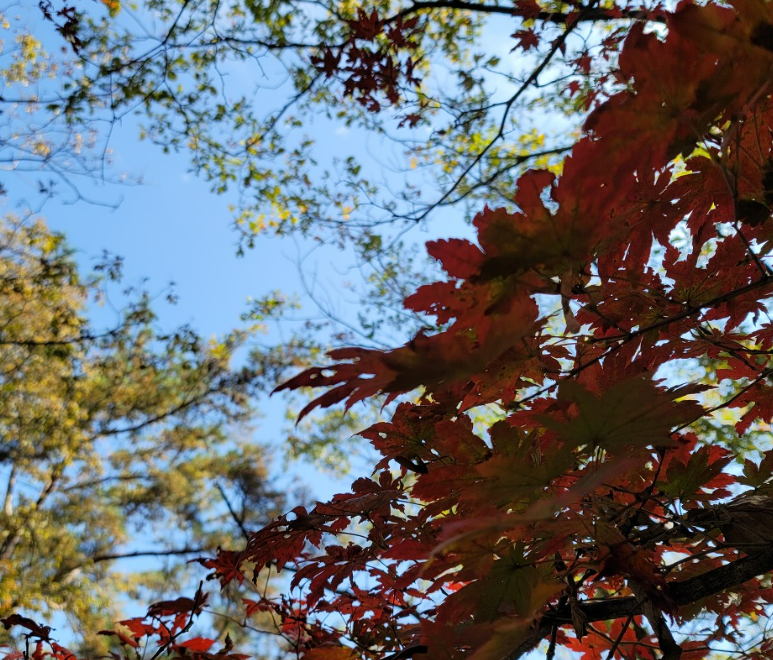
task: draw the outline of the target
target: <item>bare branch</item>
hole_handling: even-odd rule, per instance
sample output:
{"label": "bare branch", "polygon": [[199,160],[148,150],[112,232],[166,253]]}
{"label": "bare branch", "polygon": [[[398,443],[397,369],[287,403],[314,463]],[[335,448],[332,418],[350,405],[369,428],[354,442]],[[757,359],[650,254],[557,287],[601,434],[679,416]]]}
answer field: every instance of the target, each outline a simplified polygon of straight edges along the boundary
{"label": "bare branch", "polygon": [[[517,16],[517,10],[513,5],[483,4],[461,0],[429,0],[416,2],[383,21],[387,24],[413,14],[438,9],[466,11],[484,14],[495,14]],[[579,15],[574,18],[574,22],[598,22],[624,20],[665,23],[665,15],[661,12],[651,12],[643,10],[625,10],[613,12],[602,8],[588,8],[580,11]],[[570,18],[569,14],[561,12],[555,12],[541,11],[536,15],[536,19],[560,25],[566,25]]]}
{"label": "bare branch", "polygon": [[[670,583],[665,595],[677,605],[686,605],[737,586],[757,576],[770,572],[773,568],[773,547],[764,551],[750,555],[684,581]],[[642,604],[635,596],[579,602],[579,606],[589,622],[610,620],[629,616],[632,614],[643,613]],[[541,640],[549,634],[554,626],[572,625],[570,606],[566,605],[546,614],[541,618],[532,632],[510,653],[502,660],[516,660],[537,646]]]}

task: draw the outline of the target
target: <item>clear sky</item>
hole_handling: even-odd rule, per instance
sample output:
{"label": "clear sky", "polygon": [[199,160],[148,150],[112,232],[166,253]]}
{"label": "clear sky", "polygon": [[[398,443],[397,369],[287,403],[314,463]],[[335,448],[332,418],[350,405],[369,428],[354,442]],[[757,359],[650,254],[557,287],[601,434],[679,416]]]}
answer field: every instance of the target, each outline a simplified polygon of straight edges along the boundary
{"label": "clear sky", "polygon": [[[310,241],[263,236],[243,257],[237,256],[238,234],[232,227],[228,195],[218,196],[210,191],[207,183],[189,172],[186,154],[163,154],[157,146],[137,140],[137,127],[127,123],[115,129],[111,145],[115,153],[115,170],[142,177],[143,183],[137,186],[122,186],[87,183],[82,189],[93,198],[115,204],[115,208],[82,202],[64,205],[58,197],[44,205],[41,214],[52,228],[64,233],[84,271],[93,267],[105,250],[124,258],[124,285],[143,284],[152,293],[164,293],[172,281],[179,301],[174,305],[167,304],[162,294],[155,305],[161,326],[168,329],[188,323],[204,337],[223,334],[240,325],[239,316],[247,310],[248,297],[258,298],[276,290],[292,295],[302,293],[297,265],[298,257],[315,247]],[[257,440],[278,447],[275,464],[281,464],[281,440],[286,423],[282,398],[260,400]],[[317,497],[327,497],[348,485],[349,478],[339,481],[318,474],[312,465],[299,464],[284,478],[306,482]],[[325,261],[331,257],[320,251],[312,256],[309,266],[332,279],[336,274]],[[90,312],[97,322],[110,323],[114,312],[109,304],[103,309],[94,309]],[[120,285],[113,290],[116,308],[120,306]]]}

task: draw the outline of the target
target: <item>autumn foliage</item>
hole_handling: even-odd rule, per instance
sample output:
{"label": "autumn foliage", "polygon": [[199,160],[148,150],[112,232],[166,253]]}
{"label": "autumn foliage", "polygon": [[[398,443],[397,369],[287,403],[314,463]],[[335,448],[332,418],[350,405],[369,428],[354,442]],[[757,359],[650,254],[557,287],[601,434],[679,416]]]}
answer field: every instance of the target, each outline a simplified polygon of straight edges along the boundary
{"label": "autumn foliage", "polygon": [[[448,239],[426,245],[448,278],[421,288],[405,301],[406,308],[435,316],[437,325],[390,352],[351,347],[330,352],[333,364],[305,371],[278,389],[325,388],[304,411],[381,396],[396,405],[391,419],[361,431],[381,456],[372,476],[355,480],[350,491],[308,510],[300,507],[252,535],[245,549],[202,561],[223,584],[256,580],[265,567],[290,570],[290,590],[277,599],[269,595],[244,602],[250,612],[271,612],[291,651],[306,659],[407,658],[498,660],[518,657],[545,642],[549,658],[562,645],[584,658],[697,658],[738,643],[773,601],[768,571],[773,570],[773,454],[765,444],[773,407],[770,360],[773,338],[768,298],[773,286],[768,257],[773,239],[773,5],[757,0],[733,0],[730,6],[684,2],[671,12],[660,9],[649,14],[663,29],[646,31],[643,22],[633,24],[620,51],[616,76],[588,102],[596,104],[560,173],[530,170],[519,181],[514,199],[519,211],[485,208],[474,220],[478,240]],[[165,653],[182,657],[234,657],[228,647],[213,655],[206,642],[177,643],[194,607],[150,611],[150,619],[174,616],[160,642]],[[139,637],[159,635],[159,625],[130,621],[121,640],[129,656]],[[377,14],[364,14],[352,44],[382,33]],[[772,641],[763,635],[743,647],[744,658],[770,657]],[[759,451],[738,465],[730,438],[739,435]],[[579,6],[567,20],[567,34],[585,12],[601,10]],[[688,378],[684,365],[697,366],[712,378]],[[319,65],[331,75],[340,63],[323,57]],[[364,95],[391,84],[385,73]],[[46,634],[17,619],[35,639]],[[45,653],[66,657],[53,645]]]}

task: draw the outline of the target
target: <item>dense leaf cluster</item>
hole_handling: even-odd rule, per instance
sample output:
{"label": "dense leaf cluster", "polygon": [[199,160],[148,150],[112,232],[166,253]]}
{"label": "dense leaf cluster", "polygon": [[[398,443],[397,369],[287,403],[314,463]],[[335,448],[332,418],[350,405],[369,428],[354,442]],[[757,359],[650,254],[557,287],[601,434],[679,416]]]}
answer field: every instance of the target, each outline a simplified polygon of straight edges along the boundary
{"label": "dense leaf cluster", "polygon": [[[724,411],[739,409],[735,430],[762,451],[770,418],[769,354],[773,339],[767,298],[773,278],[767,259],[771,241],[767,185],[773,148],[770,82],[773,65],[771,5],[743,0],[730,7],[684,3],[668,14],[663,35],[635,24],[624,42],[610,95],[591,114],[560,175],[534,169],[519,178],[515,199],[518,210],[486,209],[476,217],[477,243],[455,239],[428,244],[449,279],[420,288],[405,305],[436,316],[440,332],[422,332],[405,346],[389,351],[342,349],[331,353],[335,365],[308,370],[282,387],[327,387],[308,409],[386,394],[392,400],[422,386],[418,400],[401,402],[392,419],[361,432],[383,456],[373,479],[358,479],[350,493],[279,519],[254,536],[235,564],[297,566],[293,584],[302,588],[300,600],[266,601],[265,605],[296,625],[293,642],[302,655],[338,647],[337,657],[420,654],[435,658],[468,657],[485,660],[519,656],[549,636],[550,656],[560,644],[594,658],[601,652],[639,657],[703,655],[730,642],[752,657],[768,653],[765,631],[750,632],[770,601],[771,542],[765,531],[772,502],[767,464],[747,459],[742,474],[731,468],[733,451],[719,443],[705,444],[703,427],[733,423]],[[675,365],[700,360],[712,367],[714,381],[675,383]],[[494,404],[504,411],[495,423],[475,426],[474,410]],[[233,578],[233,559],[217,568],[223,581]],[[345,625],[329,622],[333,612],[344,614]]]}
{"label": "dense leaf cluster", "polygon": [[[36,617],[63,609],[80,632],[110,625],[120,609],[117,600],[188,579],[178,572],[185,559],[243,537],[238,525],[254,528],[286,501],[270,486],[264,447],[234,436],[251,421],[253,396],[271,380],[257,360],[235,369],[230,360],[249,335],[243,332],[208,342],[186,327],[164,334],[159,327],[148,293],[131,295],[122,309],[111,308],[113,299],[98,313],[87,309],[112,294],[120,263],[107,259],[93,276],[81,275],[63,240],[35,217],[7,217],[0,222],[0,430],[0,617],[21,611]],[[143,558],[145,568],[130,576],[112,569],[117,559]],[[159,557],[164,561],[149,563],[148,557]]]}

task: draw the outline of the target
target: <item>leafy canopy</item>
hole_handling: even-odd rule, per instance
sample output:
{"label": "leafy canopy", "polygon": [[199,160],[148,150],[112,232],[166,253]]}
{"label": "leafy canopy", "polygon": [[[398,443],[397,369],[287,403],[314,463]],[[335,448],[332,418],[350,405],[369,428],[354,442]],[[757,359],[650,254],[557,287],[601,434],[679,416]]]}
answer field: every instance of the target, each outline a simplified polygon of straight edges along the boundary
{"label": "leafy canopy", "polygon": [[[5,217],[0,224],[0,476],[0,617],[21,610],[29,614],[65,611],[77,631],[99,630],[118,616],[121,600],[189,579],[180,573],[179,561],[238,541],[241,527],[257,528],[285,501],[269,484],[264,448],[234,436],[252,418],[251,399],[270,378],[257,360],[237,370],[230,365],[231,357],[248,336],[242,332],[208,343],[186,327],[169,334],[161,333],[147,294],[139,294],[119,313],[94,312],[119,264],[108,260],[93,277],[80,274],[61,237],[35,218]],[[141,557],[146,567],[131,576],[121,572],[116,560]],[[111,325],[102,329],[92,317],[109,317]],[[155,567],[149,556],[164,560]]]}
{"label": "leafy canopy", "polygon": [[[331,352],[332,364],[307,370],[279,388],[326,387],[307,409],[380,397],[399,402],[392,417],[361,432],[382,456],[372,476],[356,479],[350,492],[279,517],[252,536],[243,551],[225,551],[202,561],[223,584],[255,585],[255,598],[245,601],[245,617],[269,612],[289,654],[313,660],[408,658],[496,660],[521,657],[544,641],[549,659],[560,645],[587,660],[604,657],[677,659],[729,652],[753,659],[769,657],[772,643],[765,622],[771,605],[773,560],[770,423],[773,416],[770,358],[773,342],[770,313],[773,182],[773,5],[759,0],[736,0],[727,4],[683,2],[673,10],[572,5],[549,47],[559,53],[577,25],[601,12],[611,20],[635,18],[594,107],[560,172],[529,170],[518,179],[513,208],[484,208],[474,219],[478,242],[454,239],[427,245],[446,273],[446,280],[420,287],[405,305],[435,316],[438,323],[392,351],[349,347]],[[119,641],[127,658],[151,638],[159,640],[155,656],[210,658],[232,655],[229,639],[213,654],[206,639],[181,643],[202,600],[193,598],[122,623],[133,632]],[[33,621],[5,619],[41,641],[39,654],[68,658]],[[262,590],[267,567],[292,573],[291,588],[278,598]],[[514,14],[530,13],[535,26],[555,24],[537,3],[517,3]],[[354,30],[377,32],[380,18],[365,12]]]}
{"label": "leafy canopy", "polygon": [[[42,187],[68,195],[89,194],[82,177],[109,174],[110,125],[127,118],[138,118],[140,135],[170,150],[182,150],[190,156],[191,164],[219,192],[231,191],[236,224],[248,243],[260,232],[301,232],[325,240],[355,241],[366,256],[382,253],[393,233],[440,214],[433,212],[456,204],[473,215],[481,198],[509,203],[515,180],[527,165],[555,163],[571,144],[566,138],[566,120],[545,127],[533,111],[548,108],[571,117],[584,112],[608,79],[615,51],[631,16],[660,20],[659,12],[625,6],[589,9],[580,16],[562,2],[519,2],[512,6],[454,0],[411,1],[381,0],[365,9],[356,2],[288,0],[230,2],[151,0],[136,3],[106,2],[83,6],[63,0],[48,0],[24,13],[5,12],[0,23],[8,45],[0,58],[0,74],[9,90],[0,101],[3,108],[0,158],[22,171],[40,169],[47,174]],[[350,144],[368,140],[381,157],[370,159]],[[354,139],[332,141],[325,136],[348,132]],[[546,73],[538,92],[532,86],[541,71]],[[548,82],[558,76],[564,85]]]}

